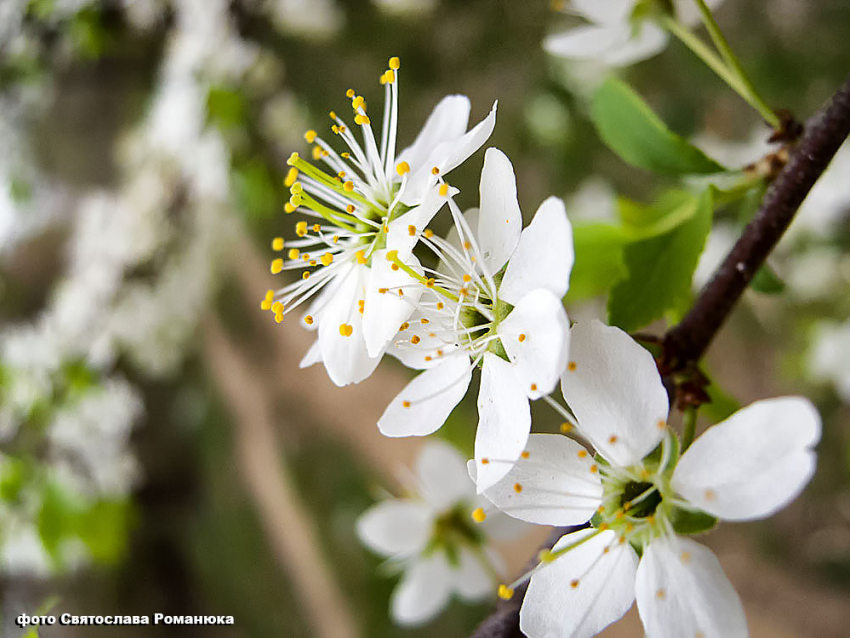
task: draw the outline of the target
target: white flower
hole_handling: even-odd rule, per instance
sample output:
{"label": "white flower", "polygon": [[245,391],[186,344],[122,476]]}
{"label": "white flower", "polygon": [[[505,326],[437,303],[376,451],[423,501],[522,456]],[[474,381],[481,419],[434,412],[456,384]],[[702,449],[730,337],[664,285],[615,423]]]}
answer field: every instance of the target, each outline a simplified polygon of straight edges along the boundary
{"label": "white flower", "polygon": [[[548,53],[563,57],[585,60],[596,60],[608,66],[625,66],[658,54],[665,48],[669,39],[668,33],[654,20],[652,11],[646,12],[646,3],[636,0],[571,0],[568,11],[579,15],[590,23],[544,38],[543,47]],[[677,17],[684,25],[693,26],[699,22],[700,17],[693,0],[674,0]],[[720,5],[723,0],[706,0],[706,4],[713,8]]]}
{"label": "white flower", "polygon": [[808,359],[807,366],[810,373],[815,379],[832,381],[835,385],[837,392],[844,402],[850,403],[850,356],[850,319],[842,324],[838,324],[830,322],[821,322],[816,326],[813,340]]}
{"label": "white flower", "polygon": [[484,598],[494,590],[501,561],[487,542],[489,537],[507,538],[523,528],[512,524],[508,518],[490,517],[480,525],[472,520],[482,520],[474,485],[467,475],[464,460],[453,447],[434,439],[424,445],[416,461],[414,495],[409,498],[385,500],[366,511],[357,522],[357,535],[367,547],[398,564],[404,573],[391,598],[391,615],[397,623],[405,625],[421,624],[436,616],[445,606],[454,592],[465,600],[474,601]]}
{"label": "white flower", "polygon": [[[399,58],[392,58],[382,80],[385,86],[386,100],[380,141],[375,138],[364,98],[350,89],[355,124],[363,130],[362,146],[342,118],[332,111],[333,130],[350,149],[339,154],[313,130],[304,134],[308,142],[314,143],[313,158],[327,164],[328,172],[294,154],[288,162],[293,168],[286,180],[293,193],[286,212],[297,210],[313,218],[313,222],[301,221],[294,226],[299,239],[288,243],[286,257],[272,262],[272,272],[308,268],[299,280],[275,292],[270,290],[261,306],[272,311],[277,319],[321,291],[303,320],[318,330],[318,342],[301,365],[323,361],[331,379],[338,385],[354,384],[369,376],[376,367],[389,340],[413,310],[410,303],[399,295],[370,294],[378,289],[392,288],[397,292],[410,280],[385,264],[383,249],[396,250],[401,260],[418,270],[418,261],[410,254],[423,229],[455,190],[437,180],[464,161],[487,140],[495,124],[495,105],[487,117],[467,132],[470,105],[467,97],[456,95],[445,97],[435,108],[412,145],[396,156]],[[284,240],[276,237],[272,248],[284,251]],[[410,287],[411,296],[418,294],[419,285]]]}
{"label": "white flower", "polygon": [[767,517],[794,499],[811,478],[817,461],[812,448],[820,439],[820,418],[813,405],[803,398],[785,397],[755,402],[704,432],[678,460],[677,439],[667,430],[668,398],[651,355],[621,330],[593,322],[572,327],[570,362],[562,380],[564,396],[576,416],[579,430],[598,451],[595,458],[577,442],[559,435],[531,435],[526,453],[503,480],[484,494],[504,512],[532,523],[575,526],[592,518],[592,527],[563,536],[532,574],[520,617],[522,631],[531,638],[560,636],[581,637],[594,635],[623,615],[635,599],[648,637],[672,637],[732,638],[747,635],[746,619],[739,599],[710,549],[677,534],[703,531],[713,524],[713,517],[737,522]]}
{"label": "white flower", "polygon": [[486,153],[480,186],[480,209],[468,212],[465,219],[451,200],[449,205],[455,218],[456,234],[444,241],[427,233],[422,240],[442,258],[440,269],[427,278],[406,269],[425,283],[415,312],[403,323],[390,351],[408,366],[426,370],[409,383],[392,402],[377,423],[382,433],[389,436],[424,436],[438,429],[465,394],[475,367],[482,363],[481,384],[478,399],[479,421],[475,445],[475,459],[481,464],[479,489],[483,490],[504,475],[523,449],[531,426],[529,401],[550,394],[566,364],[569,324],[561,301],[567,290],[574,256],[571,231],[562,200],[552,197],[542,203],[529,226],[520,234],[522,218],[517,200],[515,179],[509,159],[500,151],[491,147]]}

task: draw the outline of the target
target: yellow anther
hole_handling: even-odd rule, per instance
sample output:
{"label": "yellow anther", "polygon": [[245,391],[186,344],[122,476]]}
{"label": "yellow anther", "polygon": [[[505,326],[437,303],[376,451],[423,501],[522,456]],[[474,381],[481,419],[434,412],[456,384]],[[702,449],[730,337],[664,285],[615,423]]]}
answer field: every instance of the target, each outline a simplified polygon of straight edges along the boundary
{"label": "yellow anther", "polygon": [[314,223],[312,227],[313,232],[315,233],[319,233],[321,228],[319,224],[318,223]]}
{"label": "yellow anther", "polygon": [[387,79],[386,72],[384,73],[382,73],[379,79],[379,81],[381,85],[385,85],[387,83]]}
{"label": "yellow anther", "polygon": [[439,167],[435,166],[431,168],[432,175],[439,175],[440,171]]}
{"label": "yellow anther", "polygon": [[286,176],[284,180],[284,184],[287,188],[293,185],[293,183],[297,180],[299,173],[298,169],[292,166],[288,171]]}
{"label": "yellow anther", "polygon": [[284,317],[282,313],[278,312],[280,313],[275,313],[274,319],[277,324],[278,322],[278,324],[282,322]]}
{"label": "yellow anther", "polygon": [[309,271],[304,271],[302,274],[302,279],[305,280],[309,279],[309,278],[311,274]]}
{"label": "yellow anther", "polygon": [[315,140],[317,136],[317,132],[316,131],[311,129],[311,130],[306,131],[304,135],[304,139],[309,143],[312,144]]}
{"label": "yellow anther", "polygon": [[288,254],[288,258],[294,260],[299,258],[300,252],[297,248],[293,248],[289,250]]}
{"label": "yellow anther", "polygon": [[264,310],[270,310],[272,307],[272,301],[267,298],[261,301],[261,309]]}
{"label": "yellow anther", "polygon": [[426,318],[422,318],[420,321],[420,322],[422,325],[426,325],[431,322]]}
{"label": "yellow anther", "polygon": [[400,61],[399,57],[395,56],[394,56],[389,59],[388,66],[393,70],[398,70],[400,67]]}
{"label": "yellow anther", "polygon": [[337,118],[335,111],[331,111],[329,112],[329,116],[332,120],[336,120]]}
{"label": "yellow anther", "polygon": [[458,292],[460,297],[464,297],[469,294],[468,293],[468,288],[464,286],[460,288]]}
{"label": "yellow anther", "polygon": [[271,306],[271,310],[276,313],[281,312],[282,312],[284,308],[284,304],[279,301],[275,301]]}
{"label": "yellow anther", "polygon": [[399,176],[401,176],[410,172],[410,167],[408,162],[404,161],[398,163],[396,167],[396,171]]}
{"label": "yellow anther", "polygon": [[471,276],[467,274],[464,274],[462,278],[465,283],[467,283],[471,281]]}
{"label": "yellow anther", "polygon": [[323,266],[329,266],[333,261],[333,255],[330,253],[325,253],[321,258],[320,260]]}
{"label": "yellow anther", "polygon": [[365,300],[358,300],[358,309],[359,313],[363,314],[365,307]]}
{"label": "yellow anther", "polygon": [[594,464],[590,467],[590,472],[593,473],[597,473],[598,471],[598,465]]}
{"label": "yellow anther", "polygon": [[518,494],[522,492],[523,488],[523,486],[519,483],[515,483],[513,487],[514,491]]}
{"label": "yellow anther", "polygon": [[355,253],[355,257],[357,264],[358,264],[362,265],[367,263],[367,261],[364,250],[360,250]]}
{"label": "yellow anther", "polygon": [[300,237],[304,237],[308,232],[307,227],[307,221],[301,221],[296,224],[295,229],[296,234]]}
{"label": "yellow anther", "polygon": [[569,422],[565,422],[560,425],[560,429],[561,433],[566,434],[570,432],[573,428],[572,424],[568,423]]}
{"label": "yellow anther", "polygon": [[304,322],[308,325],[312,325],[314,322],[314,318],[310,315],[306,315],[304,318]]}
{"label": "yellow anther", "polygon": [[513,589],[501,583],[498,588],[498,597],[503,600],[509,600],[513,597],[514,593]]}
{"label": "yellow anther", "polygon": [[649,515],[648,517],[647,515],[646,522],[650,525],[654,525],[655,521],[655,516],[653,515]]}
{"label": "yellow anther", "polygon": [[538,388],[537,384],[536,383],[532,383],[530,386],[530,390],[533,392],[536,392]]}
{"label": "yellow anther", "polygon": [[346,212],[350,214],[352,214],[354,213],[356,209],[354,205],[352,204],[348,204],[346,207]]}
{"label": "yellow anther", "polygon": [[296,209],[297,208],[290,203],[291,202],[286,202],[284,205],[284,212],[287,214],[293,213]]}
{"label": "yellow anther", "polygon": [[706,489],[704,493],[705,499],[709,501],[714,501],[716,498],[716,494],[713,490],[709,489]]}
{"label": "yellow anther", "polygon": [[303,191],[303,186],[300,182],[296,181],[290,187],[290,192],[293,194],[301,194]]}
{"label": "yellow anther", "polygon": [[432,230],[430,229],[426,229],[423,234],[424,234],[425,238],[429,238],[428,239],[432,238],[434,234]]}
{"label": "yellow anther", "polygon": [[309,262],[310,260],[310,256],[308,253],[304,253],[301,255],[301,259],[306,262]]}
{"label": "yellow anther", "polygon": [[299,155],[297,152],[293,152],[287,160],[287,164],[291,166],[295,164],[299,159]]}
{"label": "yellow anther", "polygon": [[489,458],[485,457],[481,459],[481,464],[484,465],[488,465],[490,462]]}
{"label": "yellow anther", "polygon": [[438,349],[436,352],[436,354],[438,357],[442,357],[444,353],[442,349]]}
{"label": "yellow anther", "polygon": [[680,557],[681,563],[686,564],[690,562],[690,560],[691,556],[690,556],[689,552],[685,551],[681,553]]}
{"label": "yellow anther", "polygon": [[442,302],[438,302],[436,306],[437,309],[440,310],[444,308],[444,303]]}
{"label": "yellow anther", "polygon": [[660,421],[657,421],[656,426],[659,430],[664,430],[667,426],[666,421],[662,420],[658,420]]}
{"label": "yellow anther", "polygon": [[588,456],[588,452],[587,451],[582,449],[583,450],[579,450],[577,454],[578,458],[583,459],[587,457]]}
{"label": "yellow anther", "polygon": [[435,279],[433,278],[427,278],[425,284],[427,289],[428,288],[433,288],[435,285]]}
{"label": "yellow anther", "polygon": [[354,183],[351,181],[347,181],[343,184],[343,188],[346,192],[350,192],[349,193],[354,191]]}
{"label": "yellow anther", "polygon": [[365,126],[370,124],[370,120],[368,116],[364,115],[358,115],[356,116],[355,117],[355,123],[359,125]]}
{"label": "yellow anther", "polygon": [[383,76],[386,83],[393,83],[395,80],[395,72],[391,69],[390,69],[385,72],[384,76]]}
{"label": "yellow anther", "polygon": [[474,510],[471,515],[474,521],[478,523],[483,522],[486,518],[486,514],[483,509],[479,507]]}
{"label": "yellow anther", "polygon": [[666,593],[664,589],[658,589],[656,593],[656,598],[659,600],[664,600],[666,597]]}
{"label": "yellow anther", "polygon": [[314,146],[311,153],[314,160],[318,160],[322,157],[323,153],[322,149],[318,146]]}
{"label": "yellow anther", "polygon": [[334,235],[332,239],[332,241],[334,244],[338,243],[339,239],[339,237],[338,235]]}
{"label": "yellow anther", "polygon": [[580,582],[578,579],[573,579],[570,583],[571,588],[575,589],[576,588],[579,586]]}
{"label": "yellow anther", "polygon": [[447,183],[444,183],[440,185],[439,190],[439,195],[445,197],[448,193],[449,187]]}
{"label": "yellow anther", "polygon": [[521,343],[525,341],[527,337],[526,338],[526,334],[523,333],[518,336],[518,341]]}
{"label": "yellow anther", "polygon": [[618,436],[616,435],[611,435],[608,440],[609,444],[613,444],[617,443],[618,439]]}
{"label": "yellow anther", "polygon": [[283,259],[278,258],[271,262],[271,270],[272,274],[276,274],[280,273],[283,269],[284,264]]}
{"label": "yellow anther", "polygon": [[526,451],[523,451],[521,454],[521,458],[526,459],[528,459],[530,456],[530,452]]}
{"label": "yellow anther", "polygon": [[398,260],[398,251],[396,250],[391,250],[386,253],[386,260],[392,262]]}
{"label": "yellow anther", "polygon": [[378,289],[379,294],[385,294],[388,292],[388,288],[383,287]]}
{"label": "yellow anther", "polygon": [[575,371],[577,368],[577,363],[574,361],[570,361],[568,364],[567,369],[571,372]]}
{"label": "yellow anther", "polygon": [[601,531],[606,531],[610,528],[609,527],[608,523],[601,523],[598,528]]}
{"label": "yellow anther", "polygon": [[418,335],[413,335],[411,338],[411,343],[415,345],[419,343],[420,343],[421,339]]}
{"label": "yellow anther", "polygon": [[302,203],[302,196],[299,194],[295,194],[290,197],[289,202],[294,208],[298,208]]}
{"label": "yellow anther", "polygon": [[408,322],[405,322],[401,324],[399,328],[399,331],[404,331],[408,329],[410,325]]}
{"label": "yellow anther", "polygon": [[354,98],[356,94],[356,93],[353,88],[352,90],[351,88],[346,91],[346,96],[350,98]]}
{"label": "yellow anther", "polygon": [[410,408],[411,406],[411,402],[406,400],[405,399],[402,403],[402,406],[405,408]]}
{"label": "yellow anther", "polygon": [[272,249],[275,251],[279,251],[283,250],[285,242],[283,237],[275,237],[272,241]]}
{"label": "yellow anther", "polygon": [[363,107],[365,111],[365,99],[361,96],[357,96],[352,99],[352,109],[356,110]]}
{"label": "yellow anther", "polygon": [[471,242],[467,241],[464,241],[463,244],[463,248],[466,250],[470,250],[472,246]]}
{"label": "yellow anther", "polygon": [[391,265],[391,269],[394,271],[398,271],[400,268],[398,264],[396,263],[392,263]]}
{"label": "yellow anther", "polygon": [[340,127],[336,125],[332,125],[331,129],[333,133],[338,135],[342,132],[341,131]]}
{"label": "yellow anther", "polygon": [[342,157],[344,159],[349,159],[350,157],[350,153],[348,152],[342,152],[341,154],[340,152],[340,157]]}
{"label": "yellow anther", "polygon": [[344,337],[348,337],[352,335],[353,331],[353,326],[344,323],[339,325],[339,331],[340,335]]}
{"label": "yellow anther", "polygon": [[424,360],[427,362],[430,362],[432,359],[432,357],[430,356],[425,356]]}

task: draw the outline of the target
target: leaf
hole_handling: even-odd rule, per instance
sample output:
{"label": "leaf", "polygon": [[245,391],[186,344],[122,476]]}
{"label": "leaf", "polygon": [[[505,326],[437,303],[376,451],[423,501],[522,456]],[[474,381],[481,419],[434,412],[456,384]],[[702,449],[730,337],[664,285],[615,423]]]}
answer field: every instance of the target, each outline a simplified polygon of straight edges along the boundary
{"label": "leaf", "polygon": [[692,535],[706,532],[713,528],[717,523],[717,518],[703,512],[695,511],[690,511],[678,508],[672,508],[670,515],[671,522],[676,533],[684,535]]}
{"label": "leaf", "polygon": [[696,213],[697,203],[692,192],[677,190],[670,190],[663,193],[657,201],[649,206],[644,205],[625,198],[619,198],[617,203],[618,213],[623,224],[623,230],[631,241],[646,239],[667,233],[688,220]]}
{"label": "leaf", "polygon": [[683,138],[669,130],[642,99],[626,83],[611,77],[595,93],[591,107],[591,117],[603,141],[622,159],[630,165],[664,175],[676,176],[694,174],[709,174],[723,172],[727,169],[706,155]]}
{"label": "leaf", "polygon": [[694,196],[680,205],[694,208],[691,218],[668,233],[642,241],[631,243],[624,248],[623,257],[627,273],[626,277],[617,283],[611,291],[608,302],[608,313],[609,323],[628,331],[634,330],[662,317],[669,311],[680,311],[689,296],[693,274],[711,227],[713,208],[711,192],[708,188],[698,198]]}
{"label": "leaf", "polygon": [[605,293],[619,280],[627,274],[623,260],[623,250],[628,241],[623,230],[615,225],[600,223],[580,223],[573,226],[575,255],[575,264],[571,275],[570,288],[566,296],[567,302],[574,302],[590,298]]}
{"label": "leaf", "polygon": [[750,283],[751,290],[765,294],[772,295],[780,294],[785,291],[786,286],[784,282],[769,265],[764,264],[756,273]]}

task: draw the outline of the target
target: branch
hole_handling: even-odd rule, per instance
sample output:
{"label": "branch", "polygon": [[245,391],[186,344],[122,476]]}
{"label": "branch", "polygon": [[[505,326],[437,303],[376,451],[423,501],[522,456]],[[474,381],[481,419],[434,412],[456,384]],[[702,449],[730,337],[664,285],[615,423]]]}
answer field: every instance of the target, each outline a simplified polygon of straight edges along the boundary
{"label": "branch", "polygon": [[811,118],[800,141],[786,165],[769,189],[760,208],[737,242],[701,293],[690,311],[677,326],[668,331],[664,338],[662,370],[667,373],[686,370],[700,359],[750,282],[787,229],[799,208],[850,132],[850,78],[849,76],[827,106]]}

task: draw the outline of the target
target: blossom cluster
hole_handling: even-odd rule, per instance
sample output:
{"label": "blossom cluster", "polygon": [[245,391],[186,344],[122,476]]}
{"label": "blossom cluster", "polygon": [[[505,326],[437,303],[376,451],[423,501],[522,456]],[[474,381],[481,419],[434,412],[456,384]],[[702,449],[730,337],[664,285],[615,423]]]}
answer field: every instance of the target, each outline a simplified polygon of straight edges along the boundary
{"label": "blossom cluster", "polygon": [[[542,554],[540,564],[517,582],[531,579],[521,612],[521,627],[528,636],[591,636],[621,616],[636,599],[648,636],[742,636],[748,632],[740,601],[710,551],[685,536],[709,530],[718,520],[749,520],[768,516],[795,498],[813,475],[821,418],[806,398],[786,397],[756,402],[710,429],[685,450],[668,425],[669,400],[652,355],[623,331],[597,322],[570,323],[563,305],[574,260],[572,232],[562,200],[545,199],[524,229],[512,163],[502,151],[491,147],[484,154],[477,206],[463,211],[456,201],[460,191],[448,182],[448,174],[485,144],[495,126],[496,108],[469,130],[469,100],[451,95],[439,102],[412,144],[397,154],[400,60],[392,57],[381,79],[386,94],[380,136],[364,97],[349,88],[354,129],[343,116],[331,111],[331,132],[341,139],[341,151],[314,130],[306,131],[311,160],[293,152],[286,182],[292,193],[285,212],[296,217],[294,239],[274,238],[272,248],[283,255],[272,262],[271,272],[298,271],[297,279],[278,290],[269,290],[260,305],[281,323],[292,310],[317,338],[300,365],[323,364],[334,383],[341,386],[367,379],[387,353],[418,373],[388,406],[376,425],[387,437],[423,436],[435,433],[466,394],[476,369],[480,369],[477,430],[468,472],[477,490],[454,469],[454,455],[442,447],[425,447],[412,496],[379,504],[360,519],[358,531],[365,544],[407,570],[390,604],[395,620],[408,624],[423,622],[438,612],[453,590],[469,599],[484,578],[472,578],[483,568],[471,558],[486,556],[486,534],[476,534],[457,514],[464,511],[481,524],[497,512],[534,524],[582,526]],[[540,399],[551,405],[564,421],[560,434],[532,434],[530,402]],[[428,227],[443,209],[453,225],[443,238]],[[516,585],[499,587],[500,595],[510,598]],[[551,396],[558,387],[567,407]]]}

